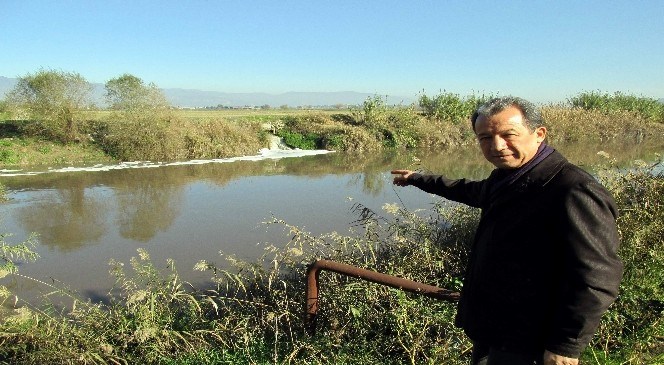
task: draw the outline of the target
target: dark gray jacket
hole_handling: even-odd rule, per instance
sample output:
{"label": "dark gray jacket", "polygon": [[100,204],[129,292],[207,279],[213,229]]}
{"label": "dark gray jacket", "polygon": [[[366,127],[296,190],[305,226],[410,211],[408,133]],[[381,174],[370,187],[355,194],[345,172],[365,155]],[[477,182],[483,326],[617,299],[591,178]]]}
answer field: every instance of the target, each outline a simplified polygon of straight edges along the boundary
{"label": "dark gray jacket", "polygon": [[622,264],[616,253],[619,243],[616,225],[616,208],[613,198],[592,176],[570,163],[559,152],[554,152],[511,185],[498,192],[490,192],[507,170],[496,170],[485,180],[475,182],[464,179],[453,180],[438,176],[414,174],[409,179],[409,183],[423,190],[482,210],[462,291],[456,322],[473,341],[481,341],[497,346],[547,350],[564,356],[577,357],[590,340],[598,325],[601,316],[616,298],[622,273]]}

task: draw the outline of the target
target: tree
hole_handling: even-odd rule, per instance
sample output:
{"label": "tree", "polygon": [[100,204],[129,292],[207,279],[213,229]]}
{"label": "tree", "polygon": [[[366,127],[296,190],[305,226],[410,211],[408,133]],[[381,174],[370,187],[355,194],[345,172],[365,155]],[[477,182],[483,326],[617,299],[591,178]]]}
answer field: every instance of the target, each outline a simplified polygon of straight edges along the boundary
{"label": "tree", "polygon": [[78,123],[79,125],[78,111],[90,107],[90,100],[91,86],[80,74],[53,70],[40,70],[39,72],[20,77],[16,85],[7,95],[7,105],[14,114],[19,114],[24,118],[34,121],[32,132],[46,138],[57,140],[64,143],[75,141],[79,137]]}
{"label": "tree", "polygon": [[160,89],[152,83],[146,84],[139,78],[130,74],[124,74],[105,83],[106,99],[110,107],[113,111],[95,134],[95,139],[105,152],[119,159],[151,158],[148,156],[158,156],[168,148],[169,137],[167,137],[172,118],[169,104]]}
{"label": "tree", "polygon": [[142,79],[130,74],[124,74],[116,78],[110,80],[105,84],[106,94],[106,99],[111,109],[130,113],[131,114],[142,113],[150,111],[163,110],[168,109],[170,106],[162,92],[155,84],[151,83],[146,85]]}

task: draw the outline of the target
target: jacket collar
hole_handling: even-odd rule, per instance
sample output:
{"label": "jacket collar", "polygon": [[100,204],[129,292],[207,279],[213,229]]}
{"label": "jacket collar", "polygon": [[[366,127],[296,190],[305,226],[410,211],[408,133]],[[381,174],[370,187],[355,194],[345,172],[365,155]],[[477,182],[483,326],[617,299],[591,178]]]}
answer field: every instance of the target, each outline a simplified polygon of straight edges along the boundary
{"label": "jacket collar", "polygon": [[555,150],[535,166],[529,171],[521,176],[510,186],[503,189],[492,197],[489,192],[491,191],[491,185],[494,184],[504,176],[504,172],[499,169],[494,170],[489,177],[486,182],[483,200],[492,205],[509,198],[516,194],[545,186],[565,165],[569,163],[565,157]]}

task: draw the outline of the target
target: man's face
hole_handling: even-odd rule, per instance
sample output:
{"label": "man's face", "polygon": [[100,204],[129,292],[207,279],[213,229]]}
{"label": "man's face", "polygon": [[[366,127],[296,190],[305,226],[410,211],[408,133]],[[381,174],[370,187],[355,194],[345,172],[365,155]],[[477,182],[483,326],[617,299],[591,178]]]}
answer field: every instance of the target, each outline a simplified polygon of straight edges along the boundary
{"label": "man's face", "polygon": [[514,169],[522,166],[535,156],[539,146],[545,140],[546,132],[545,127],[539,127],[533,131],[528,130],[521,111],[514,107],[509,107],[488,118],[481,116],[476,120],[475,131],[482,151],[486,159],[499,169]]}

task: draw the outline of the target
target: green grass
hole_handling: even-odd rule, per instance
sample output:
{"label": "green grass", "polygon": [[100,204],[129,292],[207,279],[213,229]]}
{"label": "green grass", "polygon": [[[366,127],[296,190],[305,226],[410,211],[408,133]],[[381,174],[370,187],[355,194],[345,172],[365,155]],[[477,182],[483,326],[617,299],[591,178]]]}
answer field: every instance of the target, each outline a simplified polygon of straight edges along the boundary
{"label": "green grass", "polygon": [[53,166],[77,164],[79,165],[97,163],[102,163],[114,161],[115,160],[94,146],[87,144],[69,144],[65,145],[61,143],[49,141],[33,137],[12,137],[8,138],[0,139],[0,166],[9,167],[42,166]]}
{"label": "green grass", "polygon": [[664,104],[653,98],[631,95],[618,92],[611,94],[599,91],[592,91],[590,92],[583,92],[569,99],[568,102],[572,107],[579,108],[586,110],[597,110],[606,113],[611,113],[625,111],[633,113],[646,120],[660,123],[664,123]]}

